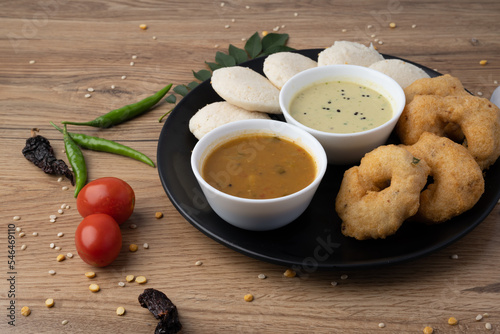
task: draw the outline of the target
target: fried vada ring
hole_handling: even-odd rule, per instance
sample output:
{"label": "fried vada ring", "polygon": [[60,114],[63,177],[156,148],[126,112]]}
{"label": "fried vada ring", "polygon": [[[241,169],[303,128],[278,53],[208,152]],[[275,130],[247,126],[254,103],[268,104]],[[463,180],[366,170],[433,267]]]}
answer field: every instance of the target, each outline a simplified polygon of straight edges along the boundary
{"label": "fried vada ring", "polygon": [[465,89],[459,79],[448,74],[432,78],[424,78],[416,80],[410,85],[404,89],[407,104],[411,102],[416,95],[429,95],[446,96],[455,95],[453,96],[470,95]]}
{"label": "fried vada ring", "polygon": [[420,195],[420,206],[415,217],[417,220],[429,223],[441,223],[461,214],[474,206],[484,192],[484,179],[480,168],[466,148],[444,137],[440,137],[425,131],[416,144],[404,147],[416,158],[425,160],[431,169],[430,175],[433,179],[433,183],[427,185]]}
{"label": "fried vada ring", "polygon": [[359,166],[355,166],[347,170],[344,175],[339,192],[336,198],[335,209],[342,221],[342,226],[341,230],[343,234],[361,240],[372,238],[385,238],[395,233],[406,219],[414,215],[418,211],[420,194],[427,181],[427,177],[430,169],[424,160],[415,159],[411,153],[402,147],[393,145],[379,147],[368,153],[363,157]]}
{"label": "fried vada ring", "polygon": [[494,163],[500,155],[500,110],[488,100],[470,95],[452,96],[416,95],[412,101],[406,105],[396,127],[396,132],[404,145],[414,145],[424,132],[430,132],[440,136],[450,137],[455,140],[454,136],[448,131],[447,124],[458,125],[465,138],[463,144],[479,165],[482,170],[486,169]]}

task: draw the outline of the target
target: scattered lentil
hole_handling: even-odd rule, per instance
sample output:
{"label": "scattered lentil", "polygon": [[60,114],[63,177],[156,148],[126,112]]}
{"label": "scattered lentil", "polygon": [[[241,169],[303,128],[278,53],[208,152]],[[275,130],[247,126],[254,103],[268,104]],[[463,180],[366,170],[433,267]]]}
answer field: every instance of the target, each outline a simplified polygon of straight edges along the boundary
{"label": "scattered lentil", "polygon": [[24,243],[21,247],[21,250],[25,250],[27,247]]}
{"label": "scattered lentil", "polygon": [[489,314],[488,313],[484,313],[483,316],[484,318],[488,318],[489,316]]}
{"label": "scattered lentil", "polygon": [[247,302],[252,302],[254,300],[254,296],[251,294],[247,294],[244,296],[244,300]]}
{"label": "scattered lentil", "polygon": [[278,26],[277,26],[273,28],[273,31],[276,32],[281,28]]}
{"label": "scattered lentil", "polygon": [[371,25],[367,25],[368,30],[369,29],[373,28],[373,25],[369,24]]}
{"label": "scattered lentil", "polygon": [[489,62],[486,60],[482,60],[478,63],[482,66],[484,66]]}
{"label": "scattered lentil", "polygon": [[476,316],[475,320],[477,321],[481,321],[483,318],[484,317],[480,314]]}
{"label": "scattered lentil", "polygon": [[413,29],[417,27],[417,26],[418,25],[414,24],[410,27]]}
{"label": "scattered lentil", "polygon": [[343,280],[344,280],[348,278],[348,275],[346,274],[344,274],[339,277]]}
{"label": "scattered lentil", "polygon": [[23,231],[22,230],[22,228],[20,227],[16,227],[16,231],[19,232]]}
{"label": "scattered lentil", "polygon": [[381,328],[385,328],[386,324],[385,326],[385,323],[382,322],[378,324],[378,327]]}
{"label": "scattered lentil", "polygon": [[121,78],[122,80],[126,79],[126,76],[124,74]]}
{"label": "scattered lentil", "polygon": [[59,232],[57,235],[57,237],[63,237],[64,235],[64,233],[63,232]]}
{"label": "scattered lentil", "polygon": [[130,66],[134,66],[135,64],[135,62],[130,62]]}
{"label": "scattered lentil", "polygon": [[38,236],[38,232],[33,232],[32,236],[33,235],[34,236]]}
{"label": "scattered lentil", "polygon": [[153,36],[152,39],[155,40],[158,38],[155,36]]}
{"label": "scattered lentil", "polygon": [[88,278],[92,278],[96,277],[96,273],[91,271],[90,272],[86,272],[84,275]]}
{"label": "scattered lentil", "polygon": [[73,254],[69,252],[68,252],[66,256],[69,258],[73,258]]}
{"label": "scattered lentil", "polygon": [[230,28],[230,25],[225,25],[224,28],[226,29]]}
{"label": "scattered lentil", "polygon": [[68,320],[64,320],[60,323],[62,323],[62,325],[66,325],[69,321]]}
{"label": "scattered lentil", "polygon": [[345,33],[346,31],[347,33],[347,29],[342,29],[341,32]]}
{"label": "scattered lentil", "polygon": [[482,96],[484,94],[480,91],[478,91],[477,94],[478,96]]}
{"label": "scattered lentil", "polygon": [[35,60],[31,60],[30,59],[29,64],[34,64],[35,62]]}
{"label": "scattered lentil", "polygon": [[146,24],[141,24],[139,25],[140,29],[145,30],[148,28]]}
{"label": "scattered lentil", "polygon": [[396,23],[392,22],[389,24],[389,26],[391,29],[396,28]]}
{"label": "scattered lentil", "polygon": [[432,334],[434,330],[433,329],[432,327],[427,326],[423,329],[423,333],[426,334]]}
{"label": "scattered lentil", "polygon": [[136,252],[138,250],[138,246],[135,244],[130,244],[129,247],[129,251],[132,252]]}
{"label": "scattered lentil", "polygon": [[94,89],[91,87],[90,87],[86,89],[88,90],[86,91],[90,92],[94,92]]}
{"label": "scattered lentil", "polygon": [[25,233],[24,232],[20,232],[19,235],[20,239],[21,238],[25,236]]}
{"label": "scattered lentil", "polygon": [[98,292],[100,289],[99,285],[95,284],[90,284],[89,286],[89,290],[92,292]]}
{"label": "scattered lentil", "polygon": [[62,182],[63,178],[61,177],[60,176],[57,180],[57,182]]}
{"label": "scattered lentil", "polygon": [[22,218],[19,216],[14,216],[13,219],[14,221],[18,221]]}
{"label": "scattered lentil", "polygon": [[294,17],[297,17],[299,15],[296,11],[294,14]]}
{"label": "scattered lentil", "polygon": [[332,281],[331,284],[333,286],[337,286],[338,284],[338,282],[334,281]]}
{"label": "scattered lentil", "polygon": [[448,320],[448,324],[451,325],[456,325],[458,324],[458,320],[454,317],[450,317]]}
{"label": "scattered lentil", "polygon": [[248,6],[245,6],[246,9],[250,9],[251,7],[247,5]]}
{"label": "scattered lentil", "polygon": [[127,282],[131,282],[134,281],[135,277],[134,275],[127,275],[125,279]]}
{"label": "scattered lentil", "polygon": [[149,244],[148,243],[144,243],[143,246],[144,249],[149,249]]}
{"label": "scattered lentil", "polygon": [[65,212],[61,209],[59,209],[58,212],[59,214],[63,214]]}
{"label": "scattered lentil", "polygon": [[135,282],[140,283],[138,284],[143,284],[147,282],[147,280],[145,276],[138,276],[137,278],[136,276]]}
{"label": "scattered lentil", "polygon": [[85,98],[90,98],[91,96],[91,94],[87,93],[86,95],[85,93]]}
{"label": "scattered lentil", "polygon": [[65,255],[61,254],[59,254],[56,259],[58,262],[64,261],[66,259]]}
{"label": "scattered lentil", "polygon": [[58,217],[55,215],[50,215],[49,218],[51,219],[55,219]]}
{"label": "scattered lentil", "polygon": [[200,266],[204,263],[201,261],[196,261],[195,265],[198,266]]}
{"label": "scattered lentil", "polygon": [[55,223],[56,219],[50,219],[49,222],[51,223]]}
{"label": "scattered lentil", "polygon": [[125,286],[125,283],[120,281],[119,283],[118,281],[118,286],[123,287]]}
{"label": "scattered lentil", "polygon": [[258,277],[260,279],[265,279],[268,277],[264,274],[259,274]]}
{"label": "scattered lentil", "polygon": [[296,272],[295,271],[291,269],[288,269],[284,272],[284,276],[287,277],[292,278],[296,276]]}
{"label": "scattered lentil", "polygon": [[491,330],[492,328],[492,327],[491,323],[485,323],[485,327],[487,330]]}
{"label": "scattered lentil", "polygon": [[115,89],[116,86],[115,85],[111,85],[111,89]]}
{"label": "scattered lentil", "polygon": [[56,250],[59,251],[61,250],[61,247],[57,246],[53,248]]}
{"label": "scattered lentil", "polygon": [[121,306],[116,309],[116,314],[119,316],[121,316],[125,314],[125,311],[124,307]]}
{"label": "scattered lentil", "polygon": [[46,298],[45,305],[49,308],[50,308],[54,306],[54,300],[52,298],[48,298],[47,300]]}
{"label": "scattered lentil", "polygon": [[458,255],[456,254],[454,254],[449,257],[452,259],[458,259]]}
{"label": "scattered lentil", "polygon": [[62,189],[64,191],[68,190],[69,188],[67,186],[63,186]]}
{"label": "scattered lentil", "polygon": [[52,243],[48,246],[53,249],[55,246],[55,245],[56,244]]}
{"label": "scattered lentil", "polygon": [[55,270],[50,270],[47,272],[51,275],[55,275],[56,274]]}
{"label": "scattered lentil", "polygon": [[161,212],[156,212],[155,214],[155,218],[159,219],[163,217],[163,213]]}
{"label": "scattered lentil", "polygon": [[28,306],[24,306],[23,308],[22,306],[21,313],[24,316],[29,316],[31,313],[31,311],[29,307]]}
{"label": "scattered lentil", "polygon": [[137,60],[137,55],[132,55],[132,57],[131,58],[135,60],[136,58]]}

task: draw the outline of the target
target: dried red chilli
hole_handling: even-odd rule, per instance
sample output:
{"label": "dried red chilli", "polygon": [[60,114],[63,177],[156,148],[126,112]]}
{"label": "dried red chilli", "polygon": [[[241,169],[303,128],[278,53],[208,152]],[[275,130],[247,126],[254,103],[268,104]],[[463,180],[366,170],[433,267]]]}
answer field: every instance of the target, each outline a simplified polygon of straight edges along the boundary
{"label": "dried red chilli", "polygon": [[164,293],[155,289],[149,288],[139,295],[138,299],[141,306],[148,309],[153,314],[155,318],[160,320],[155,330],[155,334],[175,334],[181,331],[182,325],[179,320],[177,308]]}
{"label": "dried red chilli", "polygon": [[33,163],[47,174],[62,175],[69,179],[72,185],[75,183],[73,174],[67,165],[63,160],[57,159],[49,140],[42,136],[35,133],[39,130],[37,129],[31,129],[31,137],[26,140],[25,146],[22,150],[22,153],[25,158]]}

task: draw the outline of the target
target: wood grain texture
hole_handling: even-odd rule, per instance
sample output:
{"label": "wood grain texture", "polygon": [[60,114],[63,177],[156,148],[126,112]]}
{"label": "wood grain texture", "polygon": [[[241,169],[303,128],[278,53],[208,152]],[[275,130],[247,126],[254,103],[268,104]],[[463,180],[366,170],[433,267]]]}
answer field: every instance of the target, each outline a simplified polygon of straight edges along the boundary
{"label": "wood grain texture", "polygon": [[[395,266],[359,271],[337,272],[316,272],[296,278],[283,278],[284,267],[262,262],[235,252],[208,238],[184,220],[171,204],[160,183],[156,169],[126,158],[85,150],[90,179],[111,175],[127,180],[135,191],[137,200],[135,213],[123,227],[123,249],[117,261],[107,268],[93,269],[76,256],[73,235],[80,220],[72,190],[62,191],[69,183],[43,173],[23,158],[21,150],[33,126],[50,140],[58,157],[64,159],[62,136],[48,124],[65,120],[84,121],[152,94],[168,83],[186,84],[193,80],[192,70],[204,69],[204,61],[213,61],[216,51],[226,51],[229,44],[241,47],[254,32],[277,30],[290,35],[289,46],[299,49],[328,47],[336,40],[348,40],[375,44],[380,52],[401,57],[458,77],[471,92],[489,98],[500,79],[500,2],[496,1],[283,1],[157,1],[103,0],[81,1],[56,0],[36,1],[19,0],[0,3],[0,207],[2,263],[0,273],[1,333],[152,333],[156,325],[155,318],[138,304],[137,297],[147,286],[162,290],[178,307],[185,333],[421,333],[425,326],[432,326],[436,333],[500,333],[500,210],[499,206],[471,233],[452,245],[429,256]],[[82,128],[82,132],[121,142],[143,152],[155,160],[157,141],[163,125],[156,120],[172,106],[163,103],[149,113],[125,124],[105,130]],[[8,325],[9,288],[7,258],[7,231],[10,223],[22,228],[27,236],[16,238],[16,327]],[[144,286],[128,282],[125,287],[117,286],[128,274],[145,275],[149,280]],[[93,294],[87,289],[91,281],[100,284],[101,292]],[[58,263],[56,255],[74,253],[75,257]],[[20,308],[26,305],[33,311],[29,317],[20,316]],[[118,305],[126,308],[126,315],[119,317],[114,313]],[[252,303],[243,302],[243,296],[249,292],[256,296]],[[447,325],[447,319],[453,315],[460,321],[457,326]],[[55,306],[49,309],[43,304],[46,298],[55,299]],[[98,276],[90,281],[83,274],[94,269]],[[141,245],[136,253],[127,252],[130,243]],[[56,213],[63,202],[71,207],[62,214]],[[490,317],[476,322],[475,316],[488,312]],[[59,215],[55,224],[48,221],[51,214]],[[85,98],[89,86],[95,90],[90,98]],[[492,323],[492,331],[485,331],[485,322]],[[50,242],[62,248],[58,251],[49,248]],[[157,211],[165,213],[162,219],[154,218]],[[398,23],[394,30],[387,27],[390,22]],[[486,66],[478,65],[481,59],[489,60]],[[143,22],[149,26],[147,30],[138,29]],[[262,273],[268,276],[263,281],[256,277]],[[149,243],[149,249],[142,249],[142,243]],[[51,277],[49,269],[58,272]]]}

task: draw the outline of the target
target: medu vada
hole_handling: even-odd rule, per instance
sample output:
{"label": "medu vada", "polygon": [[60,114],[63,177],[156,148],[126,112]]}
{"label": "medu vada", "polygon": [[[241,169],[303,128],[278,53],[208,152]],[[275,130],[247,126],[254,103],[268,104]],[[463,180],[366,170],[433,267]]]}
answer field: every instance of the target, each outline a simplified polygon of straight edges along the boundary
{"label": "medu vada", "polygon": [[345,172],[335,203],[335,209],[342,221],[341,231],[346,236],[354,237],[359,240],[385,238],[395,233],[406,219],[416,214],[419,207],[420,192],[425,186],[430,169],[425,161],[416,159],[408,150],[396,145],[386,145],[379,147],[368,153],[362,158],[359,166],[352,167]]}
{"label": "medu vada", "polygon": [[420,195],[420,206],[414,218],[425,223],[441,223],[461,214],[474,206],[480,198],[484,191],[484,180],[482,172],[479,166],[466,148],[445,137],[441,137],[425,131],[414,145],[404,147],[416,158],[424,160],[429,165],[432,182],[427,185]]}
{"label": "medu vada", "polygon": [[406,145],[415,144],[423,132],[430,132],[440,136],[449,137],[454,140],[459,139],[449,131],[448,124],[458,125],[465,138],[461,142],[477,162],[482,170],[486,169],[494,163],[500,155],[500,109],[488,100],[470,95],[452,96],[416,95],[411,103],[406,105],[396,127],[396,131],[402,143]]}

